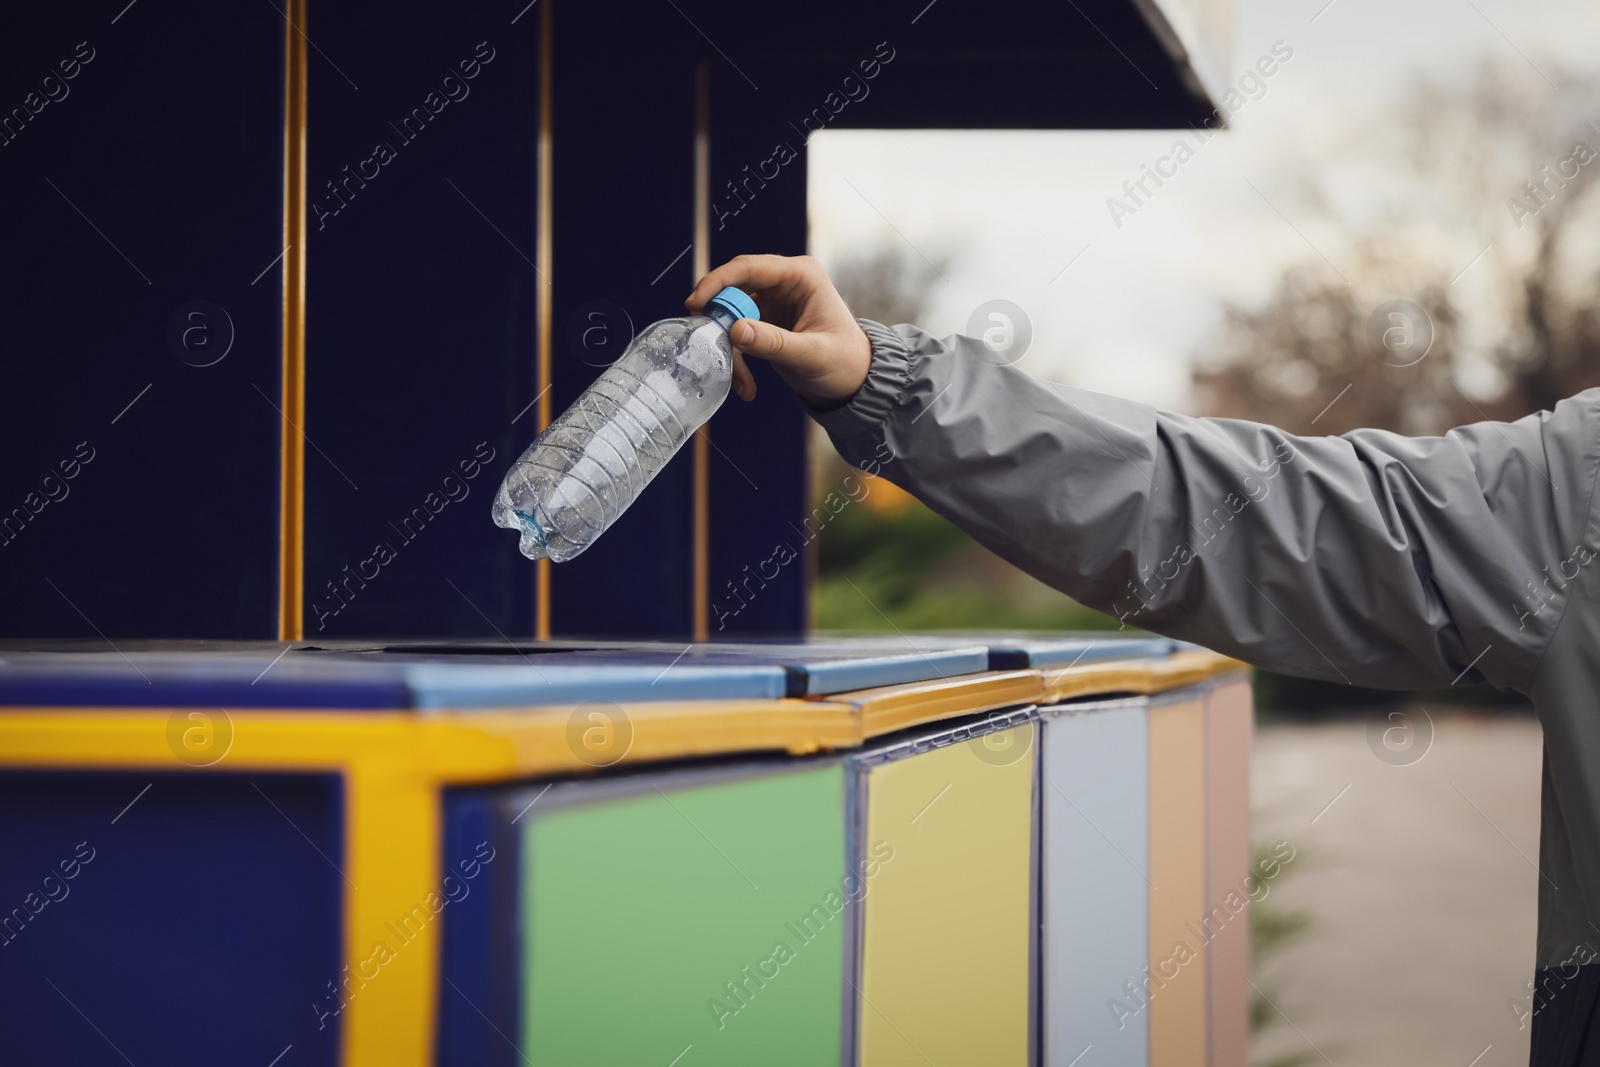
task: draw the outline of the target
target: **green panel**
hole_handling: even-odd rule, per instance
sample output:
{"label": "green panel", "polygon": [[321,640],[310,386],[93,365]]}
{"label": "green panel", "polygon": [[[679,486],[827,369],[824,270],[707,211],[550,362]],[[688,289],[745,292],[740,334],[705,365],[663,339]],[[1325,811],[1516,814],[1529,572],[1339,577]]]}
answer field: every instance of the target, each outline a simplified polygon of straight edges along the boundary
{"label": "green panel", "polygon": [[765,1063],[837,1065],[840,1059],[843,936],[851,905],[844,903],[845,823],[842,768],[831,766],[683,787],[661,778],[637,795],[550,809],[523,830],[524,1003],[521,1051],[536,1064],[669,1064],[682,1054],[682,1066]]}

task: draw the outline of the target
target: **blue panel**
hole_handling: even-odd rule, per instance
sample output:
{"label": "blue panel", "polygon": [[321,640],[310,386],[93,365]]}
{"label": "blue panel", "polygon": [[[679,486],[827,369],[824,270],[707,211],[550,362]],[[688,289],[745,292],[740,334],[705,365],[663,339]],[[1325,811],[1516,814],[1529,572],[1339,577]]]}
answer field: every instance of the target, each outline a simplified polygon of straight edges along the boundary
{"label": "blue panel", "polygon": [[0,197],[16,207],[6,219],[6,311],[0,318],[0,456],[0,635],[269,637],[276,632],[277,582],[281,280],[272,264],[282,251],[283,18],[273,5],[170,2],[11,5],[0,44]]}
{"label": "blue panel", "polygon": [[287,657],[273,667],[271,655],[253,656],[130,652],[125,656],[114,653],[59,653],[12,655],[0,662],[0,704],[12,706],[291,708],[405,708],[411,698],[400,671],[356,667],[329,669]]}
{"label": "blue panel", "polygon": [[536,396],[534,338],[538,8],[512,25],[517,9],[389,0],[311,4],[309,73],[307,322],[305,632],[313,636],[531,633],[536,572],[489,518],[490,499],[534,416],[521,413]]}
{"label": "blue panel", "polygon": [[[390,646],[384,651],[414,661],[441,663],[527,663],[543,670],[566,665],[654,665],[661,671],[661,681],[651,686],[651,692],[685,668],[716,668],[728,672],[760,665],[781,666],[788,674],[787,696],[795,697],[824,695],[891,684],[929,680],[985,670],[990,659],[987,647],[975,640],[916,638],[850,637],[703,643],[684,646],[627,641],[610,647],[567,650],[550,643],[438,644],[423,646]],[[655,694],[645,699],[666,699]]]}
{"label": "blue panel", "polygon": [[792,674],[791,696],[821,696],[886,685],[924,681],[984,671],[988,665],[988,651],[981,643],[949,648],[910,648],[905,642],[876,639],[861,642],[830,640],[793,644],[707,645],[707,659],[735,658],[748,662],[774,662],[784,664]]}
{"label": "blue panel", "polygon": [[520,978],[518,925],[519,834],[511,821],[516,813],[502,812],[505,790],[451,789],[443,797],[443,859],[445,869],[458,879],[458,896],[445,911],[438,997],[438,1062],[441,1067],[511,1067],[521,1061],[510,1036],[519,1033]]}
{"label": "blue panel", "polygon": [[[343,855],[341,783],[333,776],[5,773],[0,776],[0,923],[6,943],[0,950],[0,999],[5,1005],[4,1061],[118,1067],[130,1063],[171,1065],[268,1064],[292,1045],[289,1064],[334,1066],[338,1061],[340,1017],[316,1012],[330,1005],[328,984],[341,979],[341,876],[332,863]],[[57,899],[30,911],[47,893]]]}
{"label": "blue panel", "polygon": [[1144,659],[1164,657],[1175,649],[1175,641],[1160,637],[1119,637],[1112,635],[1089,633],[1051,637],[984,638],[990,650],[989,669],[1061,668],[1073,665],[1124,659]]}
{"label": "blue panel", "polygon": [[[554,5],[554,230],[552,411],[559,414],[619,355],[629,336],[661,318],[685,315],[682,303],[693,283],[694,52],[702,39],[673,5],[583,0]],[[579,558],[550,568],[552,631],[562,634],[663,636],[692,633],[693,445],[671,461],[609,531]],[[515,535],[499,530],[496,551],[511,555],[523,570],[533,566],[515,554]],[[518,449],[531,441],[535,428],[528,418],[518,425]]]}
{"label": "blue panel", "polygon": [[[1148,1013],[1140,1010],[1123,983],[1142,993],[1148,954],[1148,723],[1143,699],[1076,706],[1069,715],[1043,711],[1042,784],[1042,886],[1041,890],[1044,1062],[1047,1067],[1069,1067],[1092,1045],[1094,1063],[1111,1067],[1144,1067],[1148,1057]],[[1125,1005],[1121,1027],[1109,1007],[1113,1000]]]}
{"label": "blue panel", "polygon": [[163,706],[243,708],[260,707],[380,709],[423,708],[493,708],[576,703],[587,700],[641,701],[779,698],[785,695],[789,681],[782,665],[728,659],[717,665],[675,662],[678,652],[663,651],[642,653],[600,653],[542,657],[536,662],[453,658],[445,662],[408,662],[399,656],[290,654],[274,664],[272,657],[197,653],[23,654],[6,657],[0,665],[0,704],[55,706]]}

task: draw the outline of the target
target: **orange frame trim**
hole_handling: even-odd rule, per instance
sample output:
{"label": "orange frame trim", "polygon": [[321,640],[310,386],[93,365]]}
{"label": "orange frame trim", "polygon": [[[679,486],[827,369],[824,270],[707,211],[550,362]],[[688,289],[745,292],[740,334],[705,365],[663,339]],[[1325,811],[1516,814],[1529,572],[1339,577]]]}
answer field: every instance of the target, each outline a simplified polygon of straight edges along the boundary
{"label": "orange frame trim", "polygon": [[[536,338],[537,430],[542,433],[550,424],[552,407],[550,393],[553,377],[553,336],[551,318],[553,311],[552,275],[553,269],[553,172],[551,155],[553,146],[553,44],[553,0],[544,0],[540,14],[539,124],[537,133],[536,214]],[[551,566],[548,558],[536,561],[536,603],[535,636],[542,641],[551,637]]]}
{"label": "orange frame trim", "polygon": [[278,632],[280,641],[297,641],[303,637],[304,440],[300,429],[304,424],[305,390],[306,157],[307,91],[307,52],[304,32],[308,0],[288,0],[285,30],[284,242],[286,247],[281,272],[283,292],[280,409],[280,583]]}

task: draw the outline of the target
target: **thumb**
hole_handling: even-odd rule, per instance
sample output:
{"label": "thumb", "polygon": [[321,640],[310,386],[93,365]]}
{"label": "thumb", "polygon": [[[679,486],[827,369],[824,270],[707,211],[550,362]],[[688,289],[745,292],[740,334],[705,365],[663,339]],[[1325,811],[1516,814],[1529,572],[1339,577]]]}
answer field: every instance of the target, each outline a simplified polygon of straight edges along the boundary
{"label": "thumb", "polygon": [[730,337],[736,347],[746,354],[771,361],[778,366],[791,366],[804,359],[813,347],[812,339],[765,322],[748,319],[742,319],[734,324]]}

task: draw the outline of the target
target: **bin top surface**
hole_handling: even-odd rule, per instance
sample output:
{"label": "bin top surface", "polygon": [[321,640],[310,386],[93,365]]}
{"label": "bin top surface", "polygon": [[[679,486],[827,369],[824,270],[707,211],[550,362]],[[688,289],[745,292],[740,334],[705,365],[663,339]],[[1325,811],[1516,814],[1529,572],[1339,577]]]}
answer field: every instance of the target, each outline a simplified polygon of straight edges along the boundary
{"label": "bin top surface", "polygon": [[900,635],[828,635],[733,642],[688,643],[595,641],[499,642],[459,640],[376,644],[348,642],[287,648],[273,643],[209,644],[203,647],[148,643],[140,647],[56,643],[51,650],[0,651],[0,706],[193,706],[346,709],[466,709],[566,705],[592,700],[632,702],[813,697],[994,670],[1164,656],[1175,646],[1166,639],[1073,634],[973,635],[952,634]]}

